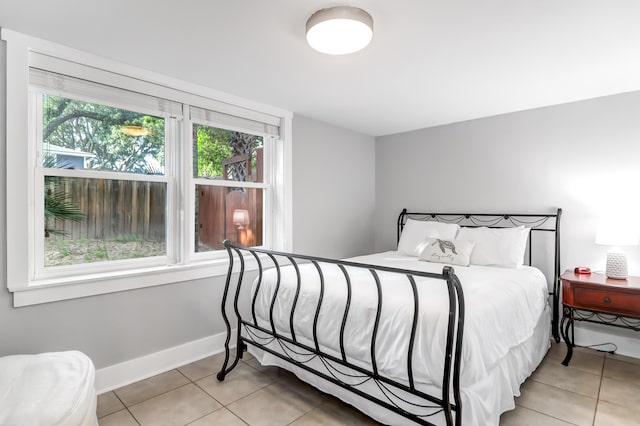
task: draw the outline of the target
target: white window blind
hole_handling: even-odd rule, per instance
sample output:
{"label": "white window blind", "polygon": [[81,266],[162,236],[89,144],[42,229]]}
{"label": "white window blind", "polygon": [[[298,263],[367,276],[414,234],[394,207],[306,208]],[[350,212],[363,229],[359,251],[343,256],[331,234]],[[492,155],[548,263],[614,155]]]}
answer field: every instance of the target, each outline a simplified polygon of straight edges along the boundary
{"label": "white window blind", "polygon": [[192,120],[210,125],[223,127],[252,134],[264,135],[280,137],[280,117],[272,116],[268,114],[260,113],[253,111],[252,117],[246,116],[239,116],[192,106],[190,109]]}
{"label": "white window blind", "polygon": [[68,97],[93,103],[99,103],[118,108],[124,108],[156,116],[182,118],[182,104],[180,103],[152,96],[121,89],[69,76],[33,68],[29,68],[29,81],[30,87],[49,94],[62,97]]}
{"label": "white window blind", "polygon": [[[29,52],[29,63],[32,70],[48,70],[43,72],[66,77],[65,86],[72,90],[74,84],[78,84],[85,80],[103,84],[108,87],[110,91],[114,88],[119,88],[124,92],[130,91],[132,100],[134,94],[140,95],[141,105],[150,105],[161,100],[168,104],[158,111],[165,112],[177,118],[182,118],[182,109],[176,106],[183,104],[191,105],[191,118],[206,124],[223,127],[254,134],[273,136],[280,138],[281,116],[259,111],[222,100],[202,96],[195,93],[188,92],[126,76],[121,74],[76,63],[37,52]],[[47,83],[48,90],[60,90],[60,79]],[[152,98],[156,101],[143,100],[142,97]],[[35,72],[32,84],[37,84]],[[121,101],[118,105],[123,106]]]}

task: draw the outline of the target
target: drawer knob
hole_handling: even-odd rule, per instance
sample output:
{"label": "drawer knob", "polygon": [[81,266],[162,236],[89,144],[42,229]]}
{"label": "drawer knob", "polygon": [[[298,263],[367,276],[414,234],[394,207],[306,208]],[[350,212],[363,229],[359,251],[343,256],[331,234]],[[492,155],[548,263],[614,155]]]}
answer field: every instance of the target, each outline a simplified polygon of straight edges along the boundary
{"label": "drawer knob", "polygon": [[612,300],[608,297],[605,297],[604,299],[604,303],[610,303],[611,301]]}

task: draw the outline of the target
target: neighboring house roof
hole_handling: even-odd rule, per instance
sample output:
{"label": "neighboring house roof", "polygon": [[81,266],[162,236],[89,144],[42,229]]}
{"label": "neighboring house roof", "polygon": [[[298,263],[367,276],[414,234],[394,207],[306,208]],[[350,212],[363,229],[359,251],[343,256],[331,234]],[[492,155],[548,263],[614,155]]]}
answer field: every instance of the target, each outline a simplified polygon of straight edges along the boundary
{"label": "neighboring house roof", "polygon": [[67,148],[48,143],[43,143],[43,151],[46,153],[80,157],[87,158],[91,158],[95,157],[95,154],[84,152],[78,149],[74,150],[74,149]]}

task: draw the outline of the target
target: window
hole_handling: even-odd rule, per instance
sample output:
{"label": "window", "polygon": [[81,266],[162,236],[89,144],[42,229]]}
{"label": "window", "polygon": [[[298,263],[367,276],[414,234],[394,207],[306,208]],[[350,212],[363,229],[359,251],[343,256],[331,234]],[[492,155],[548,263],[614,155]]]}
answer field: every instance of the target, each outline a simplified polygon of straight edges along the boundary
{"label": "window", "polygon": [[[165,165],[166,154],[174,151],[175,133],[182,106],[174,102],[167,112],[167,100],[142,98],[134,93],[117,89],[119,99],[115,102],[108,99],[115,89],[106,86],[32,68],[30,72],[30,141],[36,148],[37,162],[35,184],[36,227],[35,240],[35,276],[84,274],[88,264],[134,259],[146,259],[146,263],[167,263],[168,248],[174,243],[167,235],[167,204],[169,197],[169,180],[173,172]],[[59,270],[63,265],[83,265],[82,268]],[[127,109],[114,105],[126,102]],[[152,112],[142,112],[146,107]]]}
{"label": "window", "polygon": [[8,285],[17,306],[206,277],[225,271],[226,255],[221,242],[227,238],[238,244],[286,250],[290,237],[290,183],[288,179],[291,114],[130,67],[125,66],[3,29],[2,38],[7,41],[7,140],[7,214]]}
{"label": "window", "polygon": [[[194,155],[193,168],[195,192],[195,252],[203,252],[223,249],[222,241],[228,239],[237,244],[248,246],[262,246],[264,238],[264,192],[268,187],[264,178],[264,153],[265,137],[223,129],[204,124],[193,123],[193,151]],[[272,141],[268,138],[267,145]]]}

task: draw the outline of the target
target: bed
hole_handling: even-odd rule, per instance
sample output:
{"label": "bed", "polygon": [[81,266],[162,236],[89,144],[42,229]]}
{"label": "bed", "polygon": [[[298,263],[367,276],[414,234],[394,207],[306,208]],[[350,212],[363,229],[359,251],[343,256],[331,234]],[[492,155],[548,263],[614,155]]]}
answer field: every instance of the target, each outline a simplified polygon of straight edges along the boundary
{"label": "bed", "polygon": [[[561,210],[548,214],[465,214],[413,213],[404,209],[397,221],[398,250],[342,260],[331,259],[236,246],[225,240],[230,262],[222,303],[222,314],[227,330],[224,364],[217,377],[221,381],[232,371],[247,348],[263,365],[276,365],[286,369],[308,383],[347,402],[383,424],[463,425],[498,425],[501,412],[512,409],[521,384],[541,362],[553,336],[558,342],[559,238]],[[233,328],[226,310],[232,310],[235,317]],[[230,356],[232,345],[236,346],[235,357]]]}

